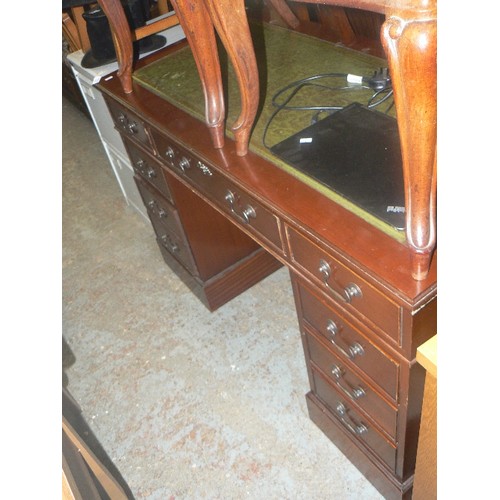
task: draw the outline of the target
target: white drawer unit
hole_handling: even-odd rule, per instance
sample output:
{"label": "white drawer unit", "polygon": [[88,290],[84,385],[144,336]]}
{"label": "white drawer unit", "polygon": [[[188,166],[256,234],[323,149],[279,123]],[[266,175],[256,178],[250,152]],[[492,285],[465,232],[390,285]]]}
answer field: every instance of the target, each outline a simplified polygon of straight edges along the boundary
{"label": "white drawer unit", "polygon": [[[116,62],[94,68],[84,68],[81,64],[84,55],[83,51],[79,50],[67,56],[89,112],[104,148],[111,167],[127,204],[149,221],[146,210],[133,178],[134,172],[122,139],[115,127],[114,123],[102,94],[95,86],[99,81],[119,68]],[[159,33],[167,38],[167,46],[185,38],[183,31],[179,24]],[[142,58],[148,54],[142,54]]]}
{"label": "white drawer unit", "polygon": [[130,206],[143,216],[147,220],[149,220],[146,209],[143,202],[134,180],[134,171],[127,156],[118,151],[110,144],[103,142],[103,145],[118,182],[129,206]]}

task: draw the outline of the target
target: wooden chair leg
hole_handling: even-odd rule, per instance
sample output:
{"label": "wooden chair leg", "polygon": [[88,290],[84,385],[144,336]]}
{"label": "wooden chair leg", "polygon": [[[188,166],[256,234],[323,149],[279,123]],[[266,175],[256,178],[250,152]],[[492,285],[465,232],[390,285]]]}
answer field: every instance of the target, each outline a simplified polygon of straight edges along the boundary
{"label": "wooden chair leg", "polygon": [[110,27],[116,52],[118,65],[119,66],[118,75],[125,93],[132,93],[132,87],[133,46],[131,30],[122,6],[120,0],[97,0],[100,6],[107,17]]}
{"label": "wooden chair leg", "polygon": [[389,68],[393,85],[400,137],[406,198],[406,234],[411,253],[413,278],[420,281],[427,276],[436,242],[436,132],[437,126],[436,41],[437,29],[435,1],[428,11],[410,12],[403,11],[389,12],[382,29],[382,41],[388,57]]}
{"label": "wooden chair leg", "polygon": [[241,113],[232,127],[235,137],[237,155],[242,156],[247,154],[250,134],[257,112],[259,101],[259,84],[257,64],[244,4],[244,0],[205,0],[213,23],[223,43],[234,68],[239,86],[241,103]]}
{"label": "wooden chair leg", "polygon": [[[205,112],[206,122],[210,130],[213,144],[215,148],[222,148],[224,143],[225,106],[220,65],[214,30],[209,13],[203,0],[172,0],[172,3],[191,48],[199,72],[205,98]],[[234,11],[231,6],[230,11]]]}

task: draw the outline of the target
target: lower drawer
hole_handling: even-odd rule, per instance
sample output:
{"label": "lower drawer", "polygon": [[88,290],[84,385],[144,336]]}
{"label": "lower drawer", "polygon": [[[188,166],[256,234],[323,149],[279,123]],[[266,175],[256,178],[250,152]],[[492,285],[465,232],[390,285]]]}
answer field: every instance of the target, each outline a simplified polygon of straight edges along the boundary
{"label": "lower drawer", "polygon": [[368,448],[370,452],[380,459],[391,471],[395,471],[396,461],[396,445],[386,439],[370,421],[359,413],[348,400],[339,394],[319,371],[313,368],[311,371],[314,385],[313,392],[328,408],[333,416],[348,433],[364,447]]}
{"label": "lower drawer", "polygon": [[353,405],[358,407],[373,418],[384,432],[392,439],[396,440],[397,420],[397,409],[380,396],[370,384],[355,373],[338,357],[325,347],[324,343],[312,334],[306,333],[305,338],[310,357],[309,362],[315,371],[319,371],[326,377],[339,393],[344,395]]}
{"label": "lower drawer", "polygon": [[182,234],[182,226],[177,211],[174,206],[157,193],[139,176],[135,175],[135,180],[136,184],[148,213],[149,218],[156,221],[154,222],[162,223],[178,234]]}
{"label": "lower drawer", "polygon": [[184,236],[179,234],[167,226],[163,224],[154,218],[150,218],[157,237],[157,242],[162,249],[166,250],[173,256],[193,275],[198,275],[196,266],[187,241]]}
{"label": "lower drawer", "polygon": [[329,344],[333,352],[348,365],[354,366],[365,374],[370,380],[375,385],[388,397],[396,403],[398,395],[400,362],[387,354],[369,339],[367,334],[362,332],[355,321],[346,314],[337,309],[333,303],[326,303],[308,287],[297,279],[296,282],[295,291],[300,301],[302,315],[300,319],[301,325],[307,325],[320,335],[324,337]]}

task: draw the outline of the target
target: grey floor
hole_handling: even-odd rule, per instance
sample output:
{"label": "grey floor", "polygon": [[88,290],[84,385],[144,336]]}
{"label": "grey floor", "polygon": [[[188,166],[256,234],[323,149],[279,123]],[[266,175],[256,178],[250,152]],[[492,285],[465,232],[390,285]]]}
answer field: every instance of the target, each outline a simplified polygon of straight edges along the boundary
{"label": "grey floor", "polygon": [[163,262],[150,226],[125,203],[91,121],[73,105],[63,99],[63,382],[79,405],[90,428],[127,483],[136,499],[380,499],[377,492],[308,418],[304,396],[309,388],[288,273],[283,268],[214,313],[209,313]]}

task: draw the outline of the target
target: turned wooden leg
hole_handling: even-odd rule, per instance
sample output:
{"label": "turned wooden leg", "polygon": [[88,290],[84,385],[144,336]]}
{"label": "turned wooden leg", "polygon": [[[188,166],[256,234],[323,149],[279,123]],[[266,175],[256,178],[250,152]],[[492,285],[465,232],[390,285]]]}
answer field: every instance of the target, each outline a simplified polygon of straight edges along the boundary
{"label": "turned wooden leg", "polygon": [[436,242],[436,133],[437,123],[436,44],[437,23],[436,17],[436,0],[426,1],[427,9],[411,11],[389,11],[382,29],[382,39],[388,58],[389,69],[393,87],[401,144],[404,180],[406,197],[406,233],[412,260],[412,275],[417,280],[426,279]]}
{"label": "turned wooden leg", "polygon": [[205,112],[206,122],[210,130],[213,144],[215,148],[222,148],[224,144],[224,129],[225,109],[221,73],[214,29],[208,10],[202,0],[171,0],[191,49],[199,72],[205,99]]}
{"label": "turned wooden leg", "polygon": [[102,9],[108,20],[111,31],[119,68],[117,73],[125,93],[132,93],[132,78],[133,52],[132,37],[129,24],[122,6],[120,0],[98,0],[98,3]]}
{"label": "turned wooden leg", "polygon": [[244,4],[244,0],[205,0],[213,23],[223,43],[234,68],[239,86],[241,102],[241,113],[232,127],[236,142],[236,151],[239,156],[247,155],[250,134],[256,115],[259,102],[259,85],[257,64]]}

